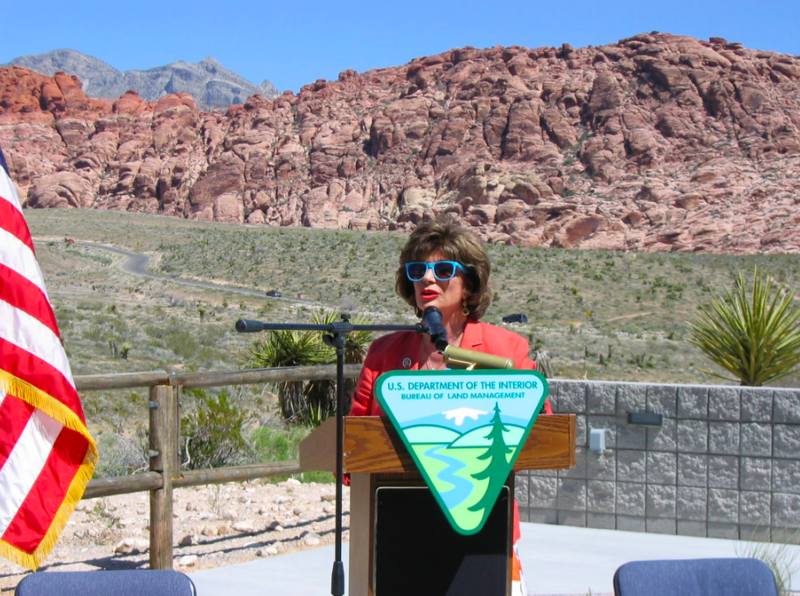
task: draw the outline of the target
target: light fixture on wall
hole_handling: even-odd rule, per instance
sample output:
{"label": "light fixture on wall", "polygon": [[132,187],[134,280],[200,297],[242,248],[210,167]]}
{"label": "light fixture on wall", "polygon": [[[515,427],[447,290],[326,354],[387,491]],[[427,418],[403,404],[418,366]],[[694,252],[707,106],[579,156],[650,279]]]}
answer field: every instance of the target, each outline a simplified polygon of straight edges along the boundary
{"label": "light fixture on wall", "polygon": [[597,454],[602,454],[605,449],[605,429],[590,429],[589,436],[589,452]]}
{"label": "light fixture on wall", "polygon": [[663,426],[663,414],[650,411],[641,411],[637,412],[628,412],[628,424],[635,425],[659,427]]}

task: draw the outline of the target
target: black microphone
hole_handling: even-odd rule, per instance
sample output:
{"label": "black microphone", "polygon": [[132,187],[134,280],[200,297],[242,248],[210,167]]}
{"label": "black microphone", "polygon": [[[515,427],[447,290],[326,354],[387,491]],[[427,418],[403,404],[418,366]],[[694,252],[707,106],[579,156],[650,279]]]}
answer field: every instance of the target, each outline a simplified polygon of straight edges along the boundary
{"label": "black microphone", "polygon": [[442,315],[438,308],[432,306],[427,308],[423,312],[423,321],[427,331],[431,338],[432,342],[438,351],[442,352],[448,345],[447,336],[447,332],[443,324]]}

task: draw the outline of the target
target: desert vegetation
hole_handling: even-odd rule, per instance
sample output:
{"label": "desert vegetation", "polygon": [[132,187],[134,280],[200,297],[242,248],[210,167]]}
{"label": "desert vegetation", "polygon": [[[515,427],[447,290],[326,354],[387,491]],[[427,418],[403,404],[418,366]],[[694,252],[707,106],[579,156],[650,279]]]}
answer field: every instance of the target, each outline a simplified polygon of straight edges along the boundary
{"label": "desert vegetation", "polygon": [[[275,228],[189,221],[143,214],[79,210],[27,210],[26,215],[75,375],[153,370],[206,370],[235,368],[252,361],[254,340],[265,341],[265,336],[242,335],[233,330],[236,319],[306,323],[347,312],[365,322],[408,324],[414,322],[413,312],[393,292],[397,256],[406,236],[388,232],[351,232],[315,229]],[[689,317],[743,275],[748,280],[756,267],[793,293],[800,289],[800,262],[795,255],[748,255],[649,253],[545,249],[490,245],[495,300],[485,319],[510,328],[529,339],[532,349],[547,352],[555,377],[698,384],[716,384],[721,381],[699,369],[721,373],[690,340]],[[276,388],[264,387],[245,391],[225,390],[225,402],[202,395],[185,397],[186,414],[196,416],[198,407],[244,408],[248,425],[255,430],[274,426],[280,418]],[[145,394],[130,393],[120,396],[85,394],[84,404],[100,434],[145,427]],[[85,243],[103,244],[150,256],[148,270],[165,277],[151,278],[126,273],[118,266],[126,257]],[[114,465],[131,471],[144,463],[135,450],[117,443],[106,448],[118,460]],[[526,313],[528,323],[503,324],[501,318],[510,313]],[[269,431],[258,437],[245,439],[269,452]],[[800,377],[796,370],[775,384],[797,387]],[[218,284],[218,288],[185,285],[178,280]],[[269,290],[280,290],[282,297],[266,297]]]}
{"label": "desert vegetation", "polygon": [[[351,232],[311,229],[254,227],[186,221],[157,216],[98,211],[28,210],[26,215],[75,374],[161,369],[201,370],[239,367],[255,337],[235,333],[234,324],[238,318],[254,318],[266,321],[309,323],[321,312],[348,312],[367,321],[404,324],[414,321],[412,312],[393,292],[397,256],[406,236],[385,232]],[[525,248],[491,245],[495,300],[485,319],[500,326],[502,316],[516,312],[528,314],[528,323],[507,325],[550,354],[556,377],[685,383],[716,383],[720,381],[697,370],[709,367],[700,350],[688,342],[689,317],[717,293],[733,286],[742,271],[747,279],[755,267],[792,291],[800,290],[800,262],[795,255],[756,255],[742,256],[672,253],[639,253]],[[218,291],[125,274],[115,266],[123,256],[80,244],[84,240],[151,255],[149,270],[169,277],[218,283]],[[280,289],[282,298],[266,297],[265,291]],[[795,387],[799,377],[791,375],[784,383]],[[75,238],[79,243],[64,243],[64,237]],[[237,293],[236,289],[252,290],[251,295]],[[127,359],[120,354],[125,343]]]}
{"label": "desert vegetation", "polygon": [[[771,277],[762,275],[755,269],[750,289],[742,272],[736,279],[735,287],[715,296],[710,302],[701,304],[699,313],[691,319],[689,340],[700,348],[709,359],[739,380],[741,385],[760,386],[789,375],[800,361],[800,310],[792,292],[779,287],[773,292]],[[731,378],[718,375],[727,381]],[[703,371],[716,376],[712,371]]]}

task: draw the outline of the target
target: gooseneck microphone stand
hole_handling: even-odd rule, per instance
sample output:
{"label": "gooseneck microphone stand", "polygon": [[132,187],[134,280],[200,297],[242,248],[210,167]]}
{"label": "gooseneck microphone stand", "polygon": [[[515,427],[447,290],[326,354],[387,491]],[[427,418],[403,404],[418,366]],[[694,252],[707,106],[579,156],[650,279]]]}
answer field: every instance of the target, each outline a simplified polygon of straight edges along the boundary
{"label": "gooseneck microphone stand", "polygon": [[343,431],[344,407],[344,352],[347,334],[354,331],[413,331],[419,333],[431,333],[428,323],[423,322],[413,325],[352,325],[349,314],[341,314],[341,320],[326,324],[273,324],[250,320],[238,320],[234,326],[239,333],[245,333],[278,330],[297,331],[322,331],[327,333],[323,336],[324,343],[329,346],[335,348],[337,357],[337,375],[336,379],[337,395],[336,420],[336,501],[335,524],[335,557],[331,580],[331,596],[343,596],[345,588],[344,569],[342,558],[342,525]]}

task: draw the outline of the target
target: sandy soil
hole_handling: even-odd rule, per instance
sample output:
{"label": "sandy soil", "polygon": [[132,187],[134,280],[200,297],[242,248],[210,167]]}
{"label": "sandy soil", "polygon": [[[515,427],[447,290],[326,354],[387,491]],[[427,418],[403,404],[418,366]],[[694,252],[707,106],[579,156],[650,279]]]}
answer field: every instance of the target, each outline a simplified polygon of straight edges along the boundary
{"label": "sandy soil", "polygon": [[[263,480],[179,489],[175,491],[174,514],[174,568],[186,572],[241,563],[260,557],[268,557],[334,543],[335,525],[335,485],[312,483],[305,484],[290,479],[278,484],[270,484]],[[81,501],[54,549],[39,571],[65,571],[148,567],[149,563],[149,496],[146,492]],[[18,583],[29,571],[0,558],[0,594],[11,594]],[[344,540],[348,540],[349,489],[344,488]]]}

